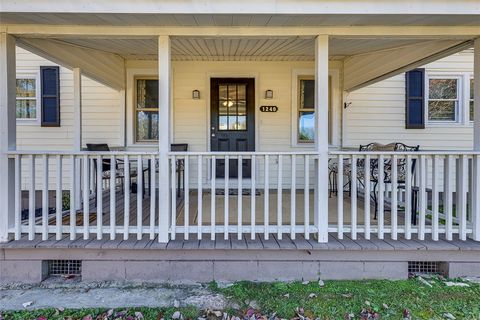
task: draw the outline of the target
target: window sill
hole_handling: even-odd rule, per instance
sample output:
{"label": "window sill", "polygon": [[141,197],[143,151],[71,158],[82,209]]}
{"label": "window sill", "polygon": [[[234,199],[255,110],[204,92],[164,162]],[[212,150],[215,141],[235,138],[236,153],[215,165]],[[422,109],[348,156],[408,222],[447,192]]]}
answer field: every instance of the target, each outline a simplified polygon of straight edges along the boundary
{"label": "window sill", "polygon": [[466,123],[460,122],[451,123],[445,122],[437,122],[439,123],[434,122],[430,122],[426,124],[426,128],[449,128],[468,127],[473,127],[473,122],[468,121],[470,122]]}
{"label": "window sill", "polygon": [[27,126],[38,125],[38,126],[40,125],[40,121],[37,119],[16,119],[16,125],[23,125]]}

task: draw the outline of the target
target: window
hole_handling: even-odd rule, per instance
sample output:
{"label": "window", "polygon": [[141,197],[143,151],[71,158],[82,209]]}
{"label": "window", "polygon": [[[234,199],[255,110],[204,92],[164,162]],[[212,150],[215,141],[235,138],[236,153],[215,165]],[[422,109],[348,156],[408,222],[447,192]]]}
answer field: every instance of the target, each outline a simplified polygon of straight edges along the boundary
{"label": "window", "polygon": [[428,101],[428,120],[433,122],[437,121],[442,122],[460,122],[459,115],[459,77],[431,77],[428,81],[429,88]]}
{"label": "window", "polygon": [[150,79],[136,79],[136,92],[135,115],[136,141],[139,142],[158,141],[158,86],[158,80]]}
{"label": "window", "polygon": [[474,80],[475,79],[471,78],[469,84],[470,84],[469,91],[469,120],[472,121],[474,120]]}
{"label": "window", "polygon": [[298,126],[298,143],[311,143],[314,141],[315,133],[315,99],[314,101],[315,83],[313,77],[299,77],[298,90],[298,118],[297,122]]}
{"label": "window", "polygon": [[16,79],[16,118],[23,120],[36,120],[38,112],[37,107],[37,81],[35,76],[24,76]]}

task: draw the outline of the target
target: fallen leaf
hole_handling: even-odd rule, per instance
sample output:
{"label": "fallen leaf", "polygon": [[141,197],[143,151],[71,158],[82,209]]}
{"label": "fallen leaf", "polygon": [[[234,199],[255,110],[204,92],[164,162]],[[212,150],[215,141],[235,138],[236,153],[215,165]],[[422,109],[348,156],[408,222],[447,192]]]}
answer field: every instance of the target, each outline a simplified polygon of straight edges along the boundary
{"label": "fallen leaf", "polygon": [[308,297],[310,298],[314,298],[318,296],[314,293],[310,293]]}
{"label": "fallen leaf", "polygon": [[452,319],[452,320],[456,319],[455,316],[454,316],[450,313],[446,312],[448,313],[444,313],[443,316],[448,319]]}
{"label": "fallen leaf", "polygon": [[430,283],[420,276],[418,276],[418,280],[421,282],[425,285],[430,286],[428,287],[433,287],[431,283]]}
{"label": "fallen leaf", "polygon": [[285,296],[283,297],[289,298],[290,297],[289,293],[287,293],[283,295]]}
{"label": "fallen leaf", "polygon": [[30,306],[34,303],[33,301],[29,301],[24,303],[21,305],[25,308],[29,307]]}
{"label": "fallen leaf", "polygon": [[384,309],[388,309],[389,307],[387,304],[383,303],[382,305]]}
{"label": "fallen leaf", "polygon": [[449,287],[453,286],[464,287],[470,287],[470,285],[466,283],[458,282],[452,282],[448,281],[444,283],[446,284],[445,285]]}

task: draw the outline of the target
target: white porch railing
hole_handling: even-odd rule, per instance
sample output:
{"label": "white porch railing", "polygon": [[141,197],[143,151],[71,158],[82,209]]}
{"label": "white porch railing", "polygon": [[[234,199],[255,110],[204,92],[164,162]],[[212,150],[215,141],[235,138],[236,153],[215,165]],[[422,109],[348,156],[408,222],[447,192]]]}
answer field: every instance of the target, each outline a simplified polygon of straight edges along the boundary
{"label": "white porch railing", "polygon": [[[180,205],[176,202],[177,192],[174,176],[171,177],[171,204],[171,236],[174,240],[177,234],[183,234],[186,240],[190,234],[196,234],[199,240],[208,233],[213,241],[218,234],[223,234],[223,239],[228,239],[230,234],[236,234],[239,240],[245,235],[254,240],[257,234],[262,234],[265,240],[272,234],[276,234],[278,239],[288,233],[293,240],[297,234],[302,234],[308,239],[319,230],[315,224],[314,207],[315,166],[318,160],[318,154],[311,152],[213,152],[178,152],[170,154],[171,172],[173,176],[180,162],[183,167],[185,178],[184,189],[190,191],[183,194],[184,200]],[[219,168],[215,164],[220,162],[223,169],[218,179]],[[176,223],[179,217],[183,220],[182,226]],[[238,171],[232,175],[231,169]],[[192,196],[196,200],[192,204]],[[230,166],[233,161],[236,165]],[[234,176],[243,178],[230,178]]]}
{"label": "white porch railing", "polygon": [[[44,152],[16,151],[8,154],[15,159],[15,185],[13,191],[15,195],[14,223],[8,223],[14,227],[8,229],[17,241],[25,233],[29,240],[33,240],[36,234],[41,234],[42,239],[46,240],[53,234],[58,241],[67,233],[72,241],[82,234],[84,239],[89,239],[90,235],[96,235],[97,240],[108,234],[112,240],[121,233],[126,240],[130,234],[135,234],[139,240],[146,233],[152,240],[159,231],[155,196],[150,196],[149,212],[144,212],[144,194],[145,189],[152,193],[156,188],[156,170],[152,169],[149,174],[150,180],[144,181],[143,168],[147,163],[150,168],[156,168],[159,154],[150,152]],[[136,180],[136,203],[131,203],[131,193],[132,179]],[[41,206],[37,202],[38,194],[41,194]],[[28,200],[28,205],[21,200],[25,195]],[[143,220],[146,216],[150,217],[148,221]],[[41,215],[36,213],[40,207]],[[130,217],[131,212],[137,217]],[[130,224],[134,221],[135,225]]]}
{"label": "white porch railing", "polygon": [[[260,234],[265,240],[274,235],[278,240],[287,235],[293,239],[301,235],[307,239],[319,232],[318,219],[315,215],[317,203],[316,187],[318,155],[314,152],[169,152],[169,181],[158,181],[158,152],[42,152],[16,151],[8,154],[15,162],[15,184],[10,191],[15,193],[14,221],[9,221],[9,233],[17,240],[24,236],[31,240],[38,236],[43,239],[68,237],[72,240],[79,238],[128,238],[133,234],[137,239],[157,237],[164,223],[168,224],[169,239],[174,239],[180,235],[185,239],[220,238],[227,239],[231,237],[257,239]],[[471,152],[362,152],[330,151],[330,186],[332,190],[328,213],[328,231],[341,239],[348,233],[353,240],[361,234],[369,240],[373,234],[382,239],[387,233],[394,241],[402,235],[408,240],[414,236],[423,241],[428,233],[437,241],[442,234],[450,241],[456,233],[462,241],[471,236],[478,236],[480,201],[480,154]],[[160,212],[158,200],[159,183],[169,185],[170,212]],[[391,178],[377,179],[381,172]]]}
{"label": "white porch railing", "polygon": [[[479,232],[480,200],[480,156],[478,152],[358,152],[336,151],[330,153],[330,163],[334,168],[330,177],[337,188],[346,192],[338,191],[336,204],[337,222],[329,227],[329,232],[337,233],[339,238],[343,238],[344,233],[349,233],[352,239],[357,239],[357,235],[362,234],[368,240],[374,233],[382,240],[388,233],[395,241],[401,233],[406,239],[411,239],[414,233],[419,240],[425,239],[425,234],[431,234],[432,240],[437,240],[442,233],[448,241],[453,239],[453,234],[457,234],[462,241]],[[376,213],[374,204],[377,200]],[[347,211],[345,205],[350,207]]]}

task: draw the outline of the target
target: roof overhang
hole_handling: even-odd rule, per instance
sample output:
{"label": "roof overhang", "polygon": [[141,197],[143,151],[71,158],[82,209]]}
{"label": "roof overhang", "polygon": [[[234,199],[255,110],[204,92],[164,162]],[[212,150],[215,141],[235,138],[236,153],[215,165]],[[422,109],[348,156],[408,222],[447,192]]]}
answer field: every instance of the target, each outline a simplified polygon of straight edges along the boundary
{"label": "roof overhang", "polygon": [[0,7],[2,12],[38,13],[82,13],[105,14],[197,14],[270,14],[279,15],[283,14],[292,15],[312,14],[335,15],[356,15],[360,14],[371,15],[399,14],[412,15],[458,14],[469,15],[480,13],[480,3],[475,0],[458,0],[454,1],[438,0],[405,0],[401,1],[395,0],[321,0],[317,1],[305,0],[265,0],[261,1],[255,0],[232,1],[216,0],[178,0],[172,1],[132,0],[104,0],[100,1],[94,0],[26,0],[22,1],[0,0]]}

